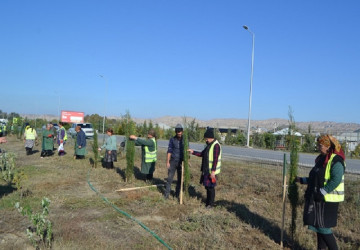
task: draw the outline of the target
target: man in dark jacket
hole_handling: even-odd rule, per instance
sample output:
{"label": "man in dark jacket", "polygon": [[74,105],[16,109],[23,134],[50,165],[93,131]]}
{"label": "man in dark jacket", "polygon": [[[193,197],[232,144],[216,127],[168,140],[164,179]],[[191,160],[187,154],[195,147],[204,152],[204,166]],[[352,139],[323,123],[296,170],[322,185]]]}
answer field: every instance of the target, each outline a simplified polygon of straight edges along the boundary
{"label": "man in dark jacket", "polygon": [[85,133],[81,128],[81,126],[76,126],[75,130],[77,133],[76,137],[75,154],[75,158],[78,159],[83,159],[85,158],[86,148],[86,137]]}
{"label": "man in dark jacket", "polygon": [[179,197],[181,185],[181,180],[182,164],[184,157],[184,152],[183,132],[183,128],[181,124],[176,124],[175,131],[176,135],[169,140],[166,165],[168,170],[168,175],[165,193],[164,195],[165,199],[168,199],[171,189],[171,185],[176,171],[177,173],[177,182],[175,196]]}

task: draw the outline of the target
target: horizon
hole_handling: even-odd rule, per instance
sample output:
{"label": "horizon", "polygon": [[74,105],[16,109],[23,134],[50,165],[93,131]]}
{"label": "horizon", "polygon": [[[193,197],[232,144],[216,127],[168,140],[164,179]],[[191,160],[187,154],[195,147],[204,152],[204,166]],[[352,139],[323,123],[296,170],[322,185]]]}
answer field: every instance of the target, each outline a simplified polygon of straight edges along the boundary
{"label": "horizon", "polygon": [[2,87],[1,110],[14,110],[18,113],[60,114],[60,110],[81,110],[87,114],[98,114],[102,116],[122,116],[128,111],[135,117],[160,117],[165,115],[196,117],[201,120],[222,119],[248,119],[249,113],[252,54],[252,38],[255,38],[254,49],[254,63],[250,120],[287,119],[290,107],[296,120],[307,121],[331,121],[339,123],[360,123],[358,112],[360,87],[360,30],[357,25],[360,21],[360,2],[355,0],[343,2],[311,1],[291,2],[284,0],[273,2],[266,1],[242,2],[236,0],[218,1],[149,1],[145,0],[103,1],[88,0],[70,1],[4,1],[0,2],[0,25],[2,32],[0,43],[0,82]]}

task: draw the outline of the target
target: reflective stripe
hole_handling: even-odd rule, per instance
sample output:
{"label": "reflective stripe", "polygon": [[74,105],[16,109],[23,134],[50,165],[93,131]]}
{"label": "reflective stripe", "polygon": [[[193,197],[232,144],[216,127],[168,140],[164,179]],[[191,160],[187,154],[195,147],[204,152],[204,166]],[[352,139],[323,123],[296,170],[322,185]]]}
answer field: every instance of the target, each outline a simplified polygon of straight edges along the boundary
{"label": "reflective stripe", "polygon": [[153,139],[155,150],[153,151],[149,151],[149,150],[148,146],[144,146],[145,152],[145,162],[148,163],[156,162],[157,161],[157,157],[156,142],[155,138],[151,138],[152,141]]}
{"label": "reflective stripe", "polygon": [[[344,176],[343,174],[342,179],[338,186],[331,192],[327,193],[324,197],[326,202],[340,202],[344,201],[345,192],[344,191]],[[330,170],[333,159],[336,155],[337,154],[332,154],[327,164],[325,173],[325,177],[324,186],[328,183],[327,182],[330,178]]]}
{"label": "reflective stripe", "polygon": [[[67,133],[65,128],[63,127],[62,127],[59,129],[64,131],[64,136],[63,140],[65,140],[66,142],[67,138]],[[60,140],[61,133],[60,131],[59,138]]]}
{"label": "reflective stripe", "polygon": [[218,144],[220,148],[219,157],[218,155],[218,160],[215,172],[215,175],[219,174],[221,171],[221,166],[222,152],[220,143],[216,140],[211,146],[209,150],[209,171],[211,174],[211,170],[213,165],[213,160],[214,148],[215,144]]}

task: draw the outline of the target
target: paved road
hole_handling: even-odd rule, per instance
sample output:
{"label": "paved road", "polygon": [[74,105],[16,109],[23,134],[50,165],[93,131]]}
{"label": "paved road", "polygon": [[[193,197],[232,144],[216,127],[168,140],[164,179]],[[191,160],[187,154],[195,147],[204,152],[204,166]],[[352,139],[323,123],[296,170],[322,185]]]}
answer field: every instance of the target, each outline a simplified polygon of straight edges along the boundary
{"label": "paved road", "polygon": [[[248,148],[231,146],[227,146],[223,145],[222,148],[224,157],[234,158],[241,159],[258,160],[283,163],[284,153],[286,153],[286,157],[289,162],[290,157],[290,153],[288,152],[268,150]],[[299,165],[307,167],[313,167],[316,156],[317,155],[301,153],[299,155]],[[360,174],[360,160],[350,159],[346,159],[346,172]],[[199,151],[203,149],[205,144],[197,143],[190,143],[190,148]],[[158,147],[163,148],[167,148],[168,140],[158,140]],[[124,136],[117,136],[117,140],[118,144],[124,140]],[[103,135],[99,134],[99,141],[101,145]]]}

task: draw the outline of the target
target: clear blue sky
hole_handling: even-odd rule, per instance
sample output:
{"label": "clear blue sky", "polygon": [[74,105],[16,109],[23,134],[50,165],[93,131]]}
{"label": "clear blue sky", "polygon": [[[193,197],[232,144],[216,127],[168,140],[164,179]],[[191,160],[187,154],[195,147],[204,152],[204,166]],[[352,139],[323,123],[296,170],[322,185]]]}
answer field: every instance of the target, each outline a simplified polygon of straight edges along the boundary
{"label": "clear blue sky", "polygon": [[360,84],[360,0],[342,1],[301,1],[179,0],[95,0],[36,0],[0,0],[0,82],[1,90],[0,109],[5,112],[40,114],[58,114],[58,110],[82,111],[88,114],[119,116],[129,110],[133,117],[152,118],[168,115],[181,116],[190,116],[205,120],[216,118],[231,118],[248,119],[252,39],[251,34],[241,27],[246,24],[255,34],[255,53],[251,119],[288,118],[288,110],[291,105],[295,121],[313,121],[360,122],[359,104]]}

